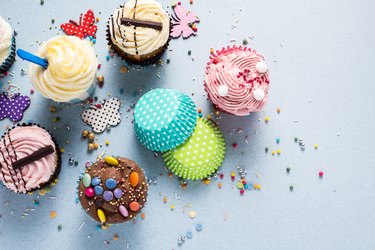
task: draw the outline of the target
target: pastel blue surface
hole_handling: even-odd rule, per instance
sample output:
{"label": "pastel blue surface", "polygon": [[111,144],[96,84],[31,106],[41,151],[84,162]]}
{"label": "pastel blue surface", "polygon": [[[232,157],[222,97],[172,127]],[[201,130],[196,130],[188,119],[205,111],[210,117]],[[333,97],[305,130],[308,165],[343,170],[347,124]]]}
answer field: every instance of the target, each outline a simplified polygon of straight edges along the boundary
{"label": "pastel blue surface", "polygon": [[[131,69],[127,74],[120,74],[120,67],[125,63],[116,57],[106,62],[105,21],[122,1],[117,0],[109,1],[46,0],[43,6],[36,0],[2,1],[0,3],[0,15],[11,19],[11,24],[17,32],[17,47],[33,52],[41,42],[60,33],[55,27],[71,19],[78,21],[79,15],[91,8],[100,19],[95,47],[105,80],[103,88],[97,88],[95,94],[102,100],[109,94],[123,99],[122,120],[119,126],[95,137],[103,147],[92,153],[86,153],[87,141],[80,138],[81,130],[89,128],[80,120],[81,106],[57,105],[57,113],[50,113],[48,109],[52,102],[35,93],[23,121],[34,121],[50,129],[65,152],[63,156],[63,165],[58,184],[46,196],[13,194],[5,188],[0,188],[0,249],[263,249],[375,249],[375,181],[374,130],[375,28],[375,2],[371,0],[314,0],[286,1],[196,0],[192,6],[185,0],[181,2],[200,17],[199,36],[185,40],[172,40],[162,68],[151,66],[139,71]],[[209,56],[209,48],[220,48],[229,44],[239,44],[248,36],[254,37],[248,45],[264,55],[269,66],[271,79],[269,101],[262,112],[247,117],[221,116],[219,126],[223,131],[228,147],[228,153],[222,168],[224,180],[214,179],[209,186],[199,182],[189,183],[186,190],[180,189],[178,178],[168,178],[161,158],[139,144],[135,137],[132,125],[132,110],[128,111],[144,92],[157,87],[172,88],[189,94],[206,116],[212,109],[204,94],[203,85],[204,70]],[[86,161],[93,161],[105,150],[110,154],[129,157],[144,168],[148,177],[157,179],[157,184],[151,184],[144,220],[138,217],[135,224],[131,223],[111,226],[108,230],[97,230],[97,223],[90,219],[76,202],[76,188],[79,175],[84,171]],[[21,87],[21,94],[28,94],[31,86],[27,76],[21,76],[21,69],[27,69],[28,63],[18,59],[11,69],[15,75],[0,80],[3,90],[8,80]],[[247,182],[262,184],[262,190],[247,190],[242,197],[230,178],[231,170],[236,172],[236,165],[247,169]],[[178,246],[178,239],[190,231],[194,236]],[[306,148],[303,153],[293,137],[303,138]],[[68,164],[70,156],[78,162],[78,166]],[[271,151],[281,149],[281,156],[272,156]],[[197,214],[192,220],[187,213],[193,209]],[[50,211],[57,211],[56,219],[50,219]],[[9,120],[0,122],[2,133]],[[51,119],[58,116],[62,119],[54,125]],[[201,224],[203,230],[197,233],[196,224]],[[270,117],[270,123],[264,124],[265,115]],[[224,184],[221,190],[216,186],[220,180]],[[318,178],[319,170],[324,172],[324,178]],[[104,146],[106,138],[111,142],[108,147]],[[164,205],[162,197],[168,197],[168,202]],[[276,107],[281,107],[281,114],[276,113]],[[316,151],[312,146],[316,143],[320,145]],[[51,19],[56,20],[50,31]],[[289,165],[291,174],[285,173]],[[164,63],[167,58],[171,60],[170,64]],[[170,1],[162,1],[166,7]],[[119,240],[112,239],[116,233]]]}

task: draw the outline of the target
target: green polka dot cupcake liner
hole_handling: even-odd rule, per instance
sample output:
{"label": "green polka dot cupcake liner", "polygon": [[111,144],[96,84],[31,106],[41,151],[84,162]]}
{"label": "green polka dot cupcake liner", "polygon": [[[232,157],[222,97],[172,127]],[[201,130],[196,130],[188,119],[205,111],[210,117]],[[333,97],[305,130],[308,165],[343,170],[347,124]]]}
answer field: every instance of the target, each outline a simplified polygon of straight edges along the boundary
{"label": "green polka dot cupcake liner", "polygon": [[9,49],[9,54],[7,58],[1,63],[0,68],[0,74],[3,74],[9,70],[9,69],[13,64],[15,59],[16,51],[16,45],[15,38],[13,35],[11,45]]}
{"label": "green polka dot cupcake liner", "polygon": [[162,156],[168,169],[178,176],[190,180],[197,180],[207,178],[218,170],[224,160],[226,149],[224,138],[220,129],[211,121],[204,118],[198,118],[195,130],[185,143],[172,150],[165,152]]}
{"label": "green polka dot cupcake liner", "polygon": [[175,90],[158,88],[151,91],[142,96],[136,105],[134,115],[134,127],[136,135],[140,142],[149,149],[153,151],[164,152],[172,149],[185,142],[192,133],[196,125],[197,119],[197,115],[196,106],[191,98],[185,94]]}

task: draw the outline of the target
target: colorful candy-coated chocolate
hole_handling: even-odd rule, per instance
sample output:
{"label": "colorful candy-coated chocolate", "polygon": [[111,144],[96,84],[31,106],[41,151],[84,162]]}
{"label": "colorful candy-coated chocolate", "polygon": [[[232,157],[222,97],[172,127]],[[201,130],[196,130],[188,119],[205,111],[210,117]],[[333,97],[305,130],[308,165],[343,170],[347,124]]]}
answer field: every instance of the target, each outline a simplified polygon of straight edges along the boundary
{"label": "colorful candy-coated chocolate", "polygon": [[94,186],[96,186],[100,184],[101,183],[101,179],[98,177],[94,177],[93,179],[92,177],[91,184]]}
{"label": "colorful candy-coated chocolate", "polygon": [[91,176],[87,173],[86,172],[83,176],[82,181],[83,186],[87,188],[90,186],[91,182]]}
{"label": "colorful candy-coated chocolate", "polygon": [[106,163],[110,165],[115,166],[119,165],[119,163],[117,159],[110,156],[106,156],[104,159]]}
{"label": "colorful candy-coated chocolate", "polygon": [[104,203],[102,198],[97,198],[96,200],[95,198],[95,203],[97,207],[102,207]]}
{"label": "colorful candy-coated chocolate", "polygon": [[96,194],[94,194],[94,189],[92,187],[88,187],[87,189],[86,187],[85,194],[87,197],[92,197]]}
{"label": "colorful candy-coated chocolate", "polygon": [[129,206],[130,210],[134,211],[135,212],[139,210],[140,206],[140,204],[138,202],[134,201],[130,203]]}
{"label": "colorful candy-coated chocolate", "polygon": [[103,199],[108,202],[109,200],[110,202],[113,198],[113,193],[110,191],[104,191],[103,195]]}
{"label": "colorful candy-coated chocolate", "polygon": [[120,188],[116,188],[113,192],[113,193],[116,199],[117,198],[118,199],[122,197],[123,195],[123,193],[121,189]]}
{"label": "colorful candy-coated chocolate", "polygon": [[115,188],[117,184],[116,180],[112,179],[114,178],[109,178],[105,181],[107,182],[105,183],[107,188],[112,190],[113,189]]}
{"label": "colorful candy-coated chocolate", "polygon": [[137,172],[132,172],[130,175],[130,184],[132,187],[136,187],[138,184],[139,180],[139,176]]}
{"label": "colorful candy-coated chocolate", "polygon": [[107,222],[106,221],[106,217],[105,214],[103,210],[99,208],[98,210],[97,208],[97,213],[99,220],[103,223]]}
{"label": "colorful candy-coated chocolate", "polygon": [[95,195],[98,196],[102,195],[103,193],[103,188],[100,186],[95,186],[94,189]]}
{"label": "colorful candy-coated chocolate", "polygon": [[119,211],[124,217],[128,217],[129,214],[128,211],[125,206],[121,205],[119,207]]}

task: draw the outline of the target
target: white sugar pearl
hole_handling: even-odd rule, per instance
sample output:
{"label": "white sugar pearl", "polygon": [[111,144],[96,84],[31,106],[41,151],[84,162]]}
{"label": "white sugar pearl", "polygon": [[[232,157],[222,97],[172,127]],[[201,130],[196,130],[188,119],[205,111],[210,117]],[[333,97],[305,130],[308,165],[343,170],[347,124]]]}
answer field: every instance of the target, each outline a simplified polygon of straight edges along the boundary
{"label": "white sugar pearl", "polygon": [[228,87],[225,85],[220,85],[217,90],[219,95],[219,96],[224,97],[228,95]]}
{"label": "white sugar pearl", "polygon": [[257,88],[257,89],[253,91],[253,95],[256,100],[260,101],[264,99],[265,95],[264,91],[260,88]]}
{"label": "white sugar pearl", "polygon": [[259,73],[263,74],[264,73],[268,70],[267,64],[262,60],[256,64],[256,69]]}

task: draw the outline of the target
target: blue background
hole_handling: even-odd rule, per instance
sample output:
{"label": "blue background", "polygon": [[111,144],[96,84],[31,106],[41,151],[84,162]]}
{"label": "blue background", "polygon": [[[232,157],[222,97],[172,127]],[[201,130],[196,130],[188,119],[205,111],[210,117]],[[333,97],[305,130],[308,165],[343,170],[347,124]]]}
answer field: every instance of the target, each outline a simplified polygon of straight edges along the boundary
{"label": "blue background", "polygon": [[[212,249],[375,249],[375,207],[374,106],[375,2],[371,0],[317,0],[283,1],[275,0],[251,1],[195,0],[193,6],[186,0],[182,4],[200,17],[199,36],[184,40],[172,40],[164,59],[170,58],[171,63],[162,67],[151,66],[139,71],[134,70],[122,75],[119,68],[125,63],[116,57],[106,62],[107,49],[105,37],[106,19],[123,1],[77,0],[54,1],[46,0],[42,7],[37,0],[1,1],[0,5],[0,16],[10,17],[12,27],[18,31],[17,47],[34,52],[39,43],[57,35],[59,25],[71,19],[78,20],[79,14],[91,8],[100,19],[95,48],[102,67],[99,73],[105,76],[105,86],[95,92],[101,100],[110,94],[123,100],[121,125],[95,137],[102,146],[107,138],[111,144],[90,154],[86,152],[87,142],[80,138],[81,131],[88,128],[80,121],[81,106],[58,105],[56,113],[49,113],[49,106],[53,103],[36,93],[32,96],[32,103],[23,121],[34,121],[51,130],[61,146],[65,148],[62,171],[57,185],[46,196],[13,194],[4,187],[0,189],[0,249],[127,249]],[[221,170],[225,174],[222,190],[218,189],[216,178],[209,186],[199,182],[189,184],[187,190],[181,190],[177,177],[169,178],[160,157],[156,158],[136,141],[132,125],[132,111],[126,111],[139,97],[134,94],[144,87],[141,94],[155,87],[173,88],[189,94],[206,115],[212,110],[203,90],[204,69],[209,57],[209,49],[240,43],[248,36],[254,36],[249,45],[264,55],[269,66],[271,81],[269,100],[263,111],[244,118],[222,114],[219,125],[225,136],[228,152]],[[131,223],[111,226],[108,230],[96,230],[97,223],[90,219],[75,201],[77,182],[87,160],[93,161],[105,148],[109,154],[126,156],[140,163],[149,178],[157,177],[157,184],[150,187],[145,219],[138,218],[135,224]],[[229,175],[237,166],[247,168],[247,181],[263,185],[261,191],[248,191],[241,197]],[[20,76],[21,69],[27,69],[28,63],[18,59],[12,68],[14,75],[0,80],[4,85],[9,80],[20,87],[23,94],[29,94],[31,86],[27,76]],[[177,247],[177,238],[190,230],[194,238]],[[302,137],[307,147],[303,153],[294,141],[294,137]],[[282,149],[280,157],[265,153],[265,146],[271,150]],[[80,163],[76,168],[68,164],[69,153]],[[198,212],[196,219],[190,219],[187,213],[191,210]],[[198,233],[194,228],[197,223],[203,224],[203,231]],[[54,210],[58,213],[56,219],[49,219],[49,213]],[[1,120],[1,132],[11,123]],[[54,124],[51,119],[57,116],[62,119]],[[318,178],[318,171],[324,171],[324,178]],[[266,116],[271,117],[268,125],[263,121]],[[50,31],[52,17],[57,21]],[[33,200],[39,200],[40,206],[33,205]],[[120,237],[117,241],[112,240],[115,233]],[[168,197],[167,205],[163,203],[163,196]],[[286,174],[287,165],[291,168],[290,175]],[[184,214],[183,206],[191,203]],[[315,143],[319,144],[319,150],[312,148]],[[282,139],[278,146],[275,142],[276,138]],[[281,114],[276,113],[277,106],[281,108]],[[239,143],[237,148],[231,147],[232,143]],[[290,192],[289,185],[294,185],[294,191]],[[22,219],[25,210],[30,214]],[[164,8],[170,1],[162,1]],[[62,223],[62,231],[56,229]],[[172,204],[176,210],[169,210]],[[237,27],[231,28],[238,21]],[[242,133],[235,132],[240,128]]]}

